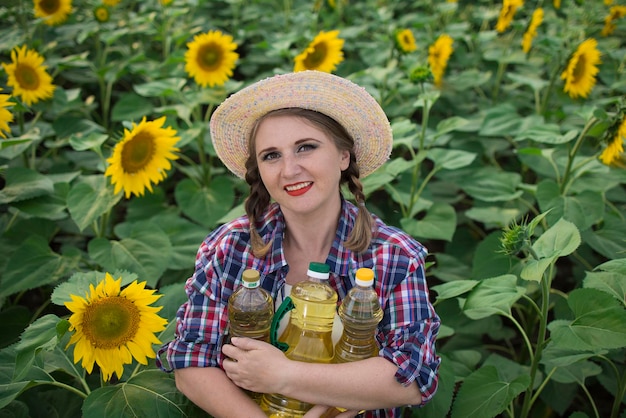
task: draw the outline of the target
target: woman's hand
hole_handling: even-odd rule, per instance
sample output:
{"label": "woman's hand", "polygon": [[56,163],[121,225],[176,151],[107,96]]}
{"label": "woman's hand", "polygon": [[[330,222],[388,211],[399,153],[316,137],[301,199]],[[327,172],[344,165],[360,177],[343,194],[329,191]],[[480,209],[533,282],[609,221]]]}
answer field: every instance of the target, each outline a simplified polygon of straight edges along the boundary
{"label": "woman's hand", "polygon": [[225,344],[222,349],[227,358],[223,361],[223,369],[230,380],[238,386],[259,393],[280,393],[284,383],[281,379],[282,371],[289,366],[290,361],[285,357],[284,353],[277,348],[265,342],[243,337],[232,337],[230,344]]}
{"label": "woman's hand", "polygon": [[303,418],[352,418],[356,416],[360,411],[356,411],[348,410],[343,412],[335,407],[330,407],[322,405],[317,405],[312,408],[305,414]]}

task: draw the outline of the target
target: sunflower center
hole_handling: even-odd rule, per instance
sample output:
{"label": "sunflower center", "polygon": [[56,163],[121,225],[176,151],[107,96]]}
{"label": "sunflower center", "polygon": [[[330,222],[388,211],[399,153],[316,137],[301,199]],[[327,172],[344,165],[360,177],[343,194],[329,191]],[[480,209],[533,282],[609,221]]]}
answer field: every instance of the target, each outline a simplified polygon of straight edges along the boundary
{"label": "sunflower center", "polygon": [[128,173],[136,173],[144,169],[152,158],[155,152],[154,138],[151,134],[143,132],[139,132],[134,138],[124,145],[121,158],[123,170]]}
{"label": "sunflower center", "polygon": [[119,347],[132,340],[136,334],[139,327],[140,319],[140,314],[139,310],[132,301],[120,296],[109,297],[98,300],[89,305],[85,311],[83,319],[83,332],[87,338],[96,348],[108,349]]}
{"label": "sunflower center", "polygon": [[198,54],[198,64],[205,70],[213,70],[219,67],[221,63],[222,59],[222,52],[218,45],[214,43],[211,43],[206,45],[201,48]]}
{"label": "sunflower center", "polygon": [[55,13],[59,10],[60,6],[60,1],[58,0],[42,0],[39,2],[39,6],[47,15],[51,15]]}
{"label": "sunflower center", "polygon": [[27,90],[38,90],[40,83],[40,79],[35,69],[29,65],[21,64],[17,64],[15,72],[15,76],[18,83],[22,89]]}
{"label": "sunflower center", "polygon": [[573,70],[573,77],[575,82],[579,81],[584,75],[586,71],[585,72],[586,66],[585,57],[584,55],[580,55]]}
{"label": "sunflower center", "polygon": [[308,68],[316,68],[320,66],[324,61],[326,57],[327,53],[327,47],[325,43],[320,43],[313,48],[313,52],[307,55],[306,59],[304,61],[305,66]]}

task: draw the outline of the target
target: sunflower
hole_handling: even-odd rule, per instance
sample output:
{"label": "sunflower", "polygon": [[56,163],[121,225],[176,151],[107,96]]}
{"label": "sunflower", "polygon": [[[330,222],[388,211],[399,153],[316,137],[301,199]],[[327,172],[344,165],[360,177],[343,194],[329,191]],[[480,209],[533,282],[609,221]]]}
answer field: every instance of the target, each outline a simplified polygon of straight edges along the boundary
{"label": "sunflower", "polygon": [[626,140],[626,117],[624,117],[619,125],[615,130],[615,133],[610,140],[607,147],[604,150],[599,157],[602,162],[607,165],[624,165],[620,163],[624,160],[623,156],[624,152],[624,143]]}
{"label": "sunflower", "polygon": [[529,52],[531,48],[533,39],[537,34],[536,30],[538,26],[543,22],[544,12],[542,8],[538,8],[533,12],[530,23],[526,31],[523,36],[522,43],[522,48],[525,53]]}
{"label": "sunflower", "polygon": [[609,13],[604,19],[605,23],[601,33],[602,36],[607,36],[611,35],[614,31],[616,27],[614,21],[625,16],[626,16],[626,6],[611,6]]}
{"label": "sunflower", "polygon": [[42,18],[45,24],[52,26],[60,24],[66,21],[72,10],[71,0],[34,0],[34,13],[36,17]]}
{"label": "sunflower", "polygon": [[571,98],[577,98],[578,96],[587,97],[596,82],[595,77],[599,70],[597,66],[600,62],[601,53],[597,48],[597,40],[590,38],[581,43],[571,57],[565,70],[561,75],[561,79],[565,80],[564,92],[568,93]]}
{"label": "sunflower", "polygon": [[7,84],[13,88],[13,95],[21,98],[23,102],[30,106],[30,105],[52,97],[55,87],[52,83],[52,78],[46,71],[46,66],[42,65],[44,61],[43,57],[33,50],[28,50],[26,46],[14,48],[11,53],[12,64],[2,64],[2,65],[8,76]]}
{"label": "sunflower", "polygon": [[518,8],[523,6],[523,0],[503,0],[502,6],[498,20],[496,24],[496,31],[502,33],[509,27]]}
{"label": "sunflower", "polygon": [[303,52],[296,56],[294,60],[295,64],[294,68],[294,72],[309,70],[315,70],[329,73],[335,70],[338,64],[344,60],[342,50],[344,43],[343,39],[338,38],[339,30],[334,30],[328,32],[320,31],[319,33]]}
{"label": "sunflower", "polygon": [[176,132],[172,127],[162,128],[166,118],[162,117],[154,121],[146,122],[145,116],[137,126],[134,122],[132,131],[125,130],[123,139],[116,145],[111,156],[107,161],[109,165],[105,172],[105,176],[111,176],[111,181],[115,186],[114,193],[118,193],[123,187],[126,199],[130,197],[131,193],[142,197],[146,188],[152,193],[152,184],[156,184],[165,178],[165,171],[171,168],[170,160],[174,160],[178,158],[173,152],[178,151],[174,146],[180,138],[176,136]]}
{"label": "sunflower", "polygon": [[222,85],[233,75],[233,71],[236,62],[239,56],[235,51],[237,44],[233,42],[232,36],[224,34],[219,31],[210,31],[194,37],[193,41],[187,44],[188,49],[185,55],[185,69],[190,76],[194,77],[195,81],[203,87],[209,86]]}
{"label": "sunflower", "polygon": [[71,294],[72,301],[64,304],[72,313],[69,319],[71,331],[75,331],[66,348],[74,343],[74,364],[82,359],[82,367],[89,373],[93,371],[94,361],[100,367],[104,381],[109,381],[114,372],[121,379],[124,365],[132,363],[133,358],[143,365],[147,364],[147,358],[156,358],[152,344],[161,344],[154,334],[165,329],[167,321],[156,314],[163,308],[148,306],[161,297],[161,295],[154,295],[155,290],[145,289],[146,282],[139,283],[135,281],[121,291],[121,277],[116,280],[107,272],[105,278],[95,287],[91,283],[89,292],[83,297]]}
{"label": "sunflower", "polygon": [[406,53],[412,52],[416,50],[417,48],[416,42],[413,34],[410,29],[404,29],[396,31],[395,36],[396,45],[401,52]]}
{"label": "sunflower", "polygon": [[[13,121],[13,116],[11,112],[6,108],[13,106],[13,103],[9,101],[10,96],[5,94],[0,94],[0,137],[5,138],[7,137],[3,131],[10,132],[10,127],[7,125]],[[0,87],[0,91],[2,90]]]}
{"label": "sunflower", "polygon": [[553,0],[553,7],[556,9],[560,9],[561,4],[561,0]]}
{"label": "sunflower", "polygon": [[102,0],[102,3],[107,6],[113,7],[120,3],[121,0]]}
{"label": "sunflower", "polygon": [[110,18],[110,14],[109,7],[105,5],[98,5],[94,10],[94,16],[96,20],[102,23],[108,22]]}
{"label": "sunflower", "polygon": [[448,34],[441,34],[434,44],[429,47],[429,52],[428,61],[434,80],[435,85],[441,85],[442,78],[445,72],[449,58],[453,51],[453,40]]}

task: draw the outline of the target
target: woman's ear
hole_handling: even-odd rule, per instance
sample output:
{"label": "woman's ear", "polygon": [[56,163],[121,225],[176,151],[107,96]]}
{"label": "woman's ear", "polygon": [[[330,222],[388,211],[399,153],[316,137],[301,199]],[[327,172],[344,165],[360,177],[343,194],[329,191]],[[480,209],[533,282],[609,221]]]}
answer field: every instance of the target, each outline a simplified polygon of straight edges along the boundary
{"label": "woman's ear", "polygon": [[347,150],[342,150],[341,152],[340,163],[340,167],[341,171],[345,171],[349,166],[350,160],[350,152]]}

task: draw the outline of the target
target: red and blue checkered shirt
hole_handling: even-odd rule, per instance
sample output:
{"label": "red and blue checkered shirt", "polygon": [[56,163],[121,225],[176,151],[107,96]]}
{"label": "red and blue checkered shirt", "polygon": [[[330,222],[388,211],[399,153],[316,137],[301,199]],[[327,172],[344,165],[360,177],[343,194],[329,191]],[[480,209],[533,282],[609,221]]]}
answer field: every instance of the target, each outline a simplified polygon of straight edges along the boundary
{"label": "red and blue checkered shirt", "polygon": [[[360,253],[353,252],[342,246],[353,227],[358,208],[344,199],[336,236],[326,262],[330,267],[330,284],[337,291],[340,302],[355,284],[355,273],[358,268],[367,267],[375,270],[375,286],[384,315],[378,327],[376,338],[381,348],[379,355],[394,363],[398,368],[395,376],[398,382],[406,386],[416,381],[422,395],[422,405],[433,397],[437,389],[439,358],[435,351],[435,341],[441,322],[430,302],[423,263],[428,251],[423,246],[403,231],[385,224],[375,216],[377,230],[368,249]],[[244,270],[253,268],[260,272],[262,286],[277,300],[283,289],[288,268],[282,247],[285,228],[285,222],[279,206],[273,203],[258,224],[261,237],[267,242],[272,241],[272,249],[262,258],[256,258],[251,250],[248,216],[240,217],[214,230],[202,243],[197,254],[194,275],[186,281],[185,289],[189,300],[178,309],[175,339],[162,347],[159,354],[165,352],[171,370],[188,367],[221,367],[224,357],[220,349],[227,324],[227,304],[229,296],[241,285],[241,277]],[[366,417],[399,417],[401,408],[365,412]],[[161,362],[157,355],[157,364],[166,371]]]}

